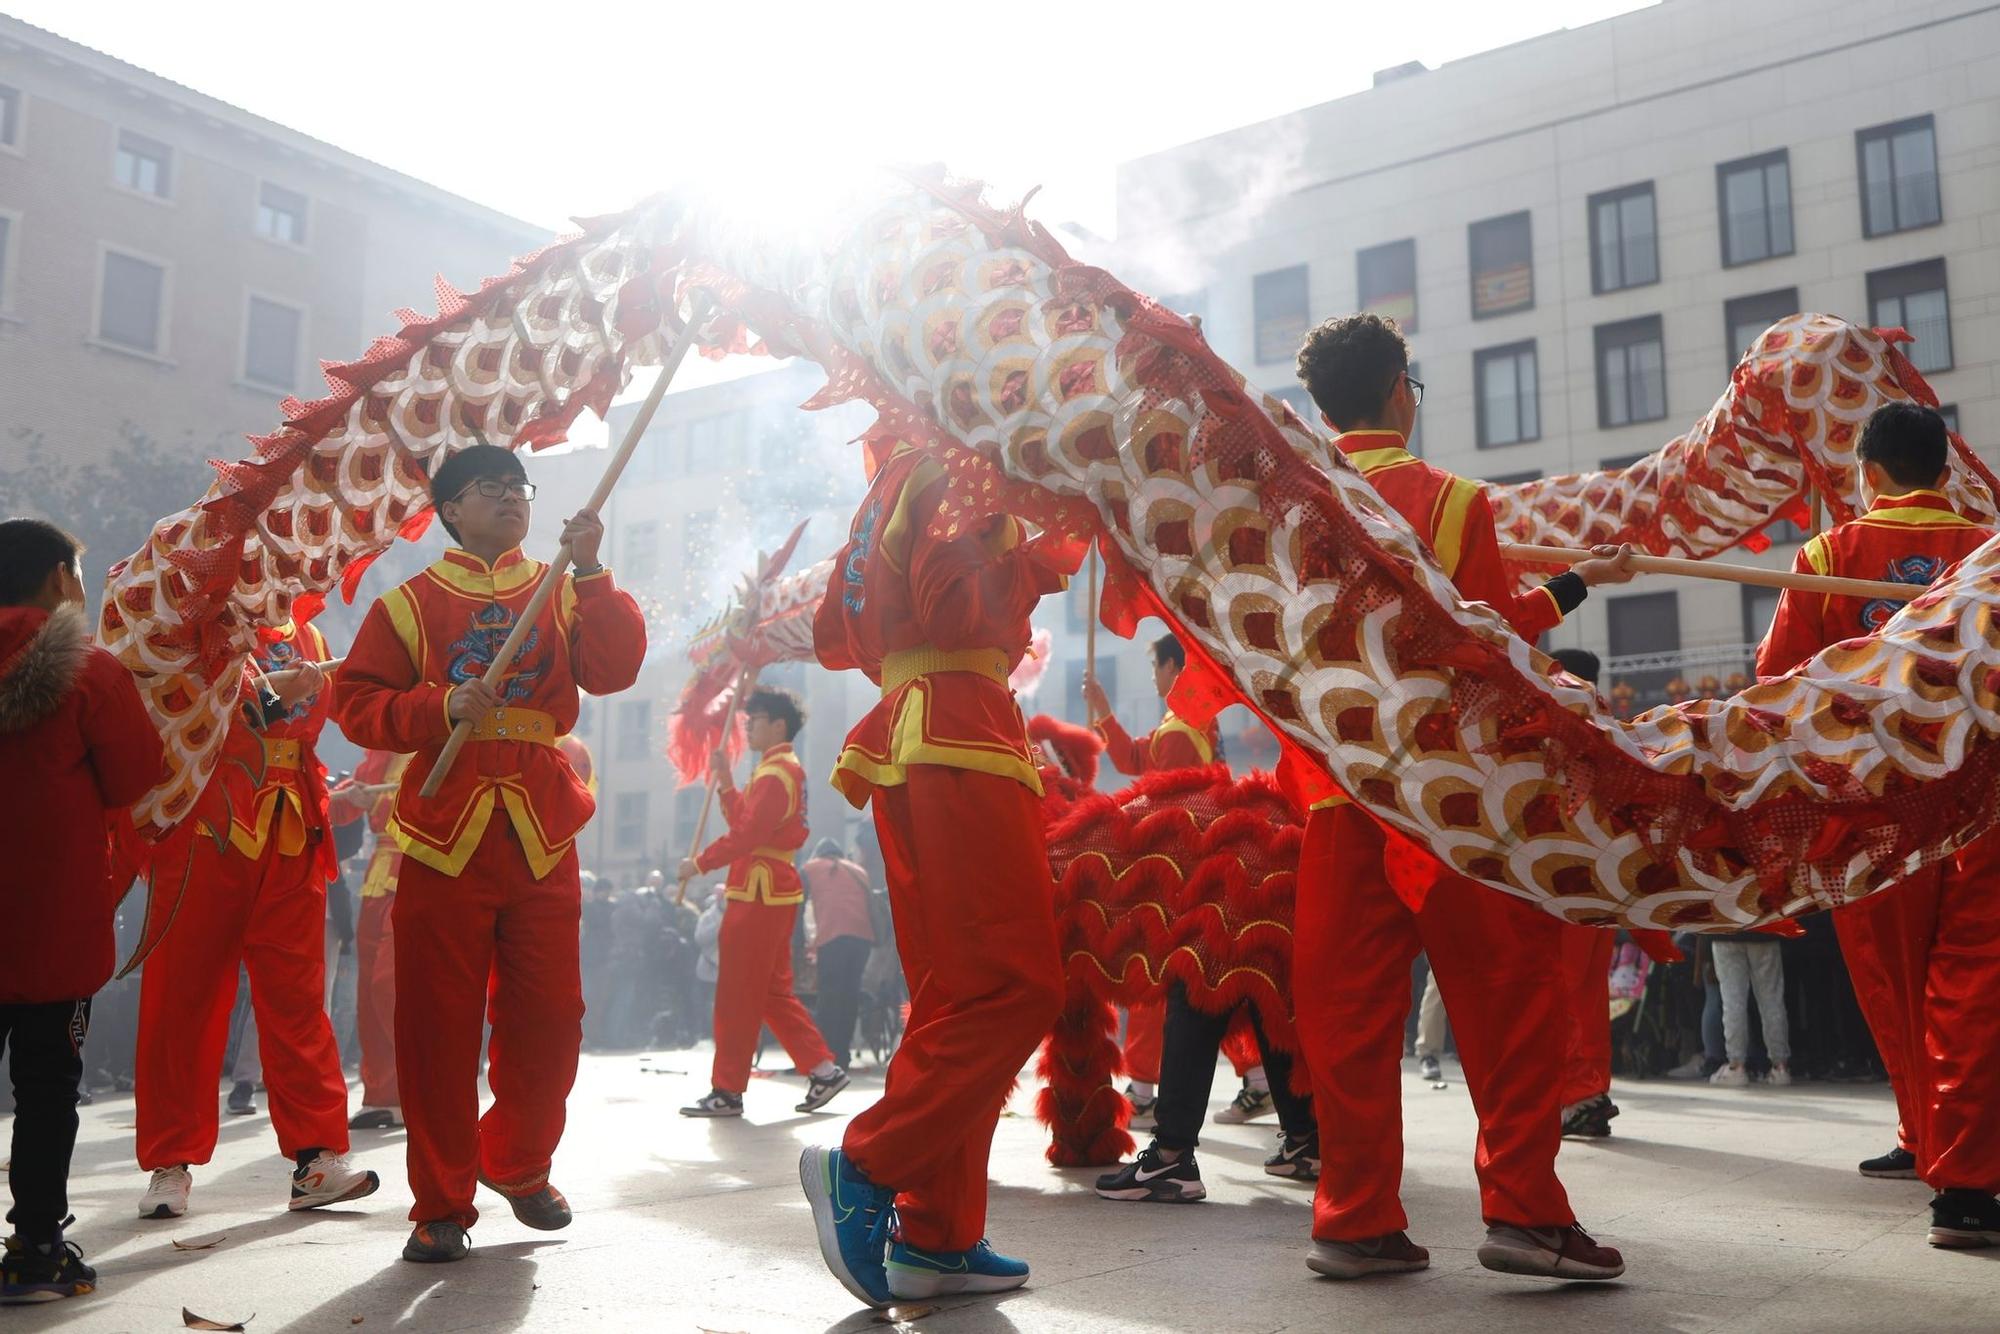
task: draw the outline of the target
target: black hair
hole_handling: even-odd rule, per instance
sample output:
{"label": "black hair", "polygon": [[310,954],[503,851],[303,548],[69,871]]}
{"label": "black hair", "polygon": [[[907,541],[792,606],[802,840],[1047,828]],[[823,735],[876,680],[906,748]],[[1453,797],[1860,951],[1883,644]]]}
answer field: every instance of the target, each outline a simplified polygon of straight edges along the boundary
{"label": "black hair", "polygon": [[53,524],[39,519],[20,517],[0,521],[0,605],[22,605],[38,597],[57,568],[76,568],[84,546],[75,537]]}
{"label": "black hair", "polygon": [[830,838],[823,838],[815,847],[812,854],[814,858],[845,859],[846,851],[837,841]]}
{"label": "black hair", "polygon": [[1175,635],[1167,634],[1154,641],[1151,647],[1155,665],[1165,665],[1170,662],[1178,668],[1185,668],[1186,662],[1185,650]]}
{"label": "black hair", "polygon": [[1319,409],[1337,430],[1351,430],[1363,424],[1379,420],[1400,376],[1409,370],[1408,346],[1395,322],[1369,312],[1325,320],[1308,333],[1297,354],[1295,373]]}
{"label": "black hair", "polygon": [[1949,465],[1949,442],[1947,428],[1940,412],[1910,401],[1890,402],[1876,409],[1862,429],[1856,452],[1863,461],[1879,465],[1897,485],[1913,488],[1933,487]]}
{"label": "black hair", "polygon": [[460,540],[459,532],[442,514],[442,505],[455,499],[475,481],[489,477],[510,480],[526,480],[525,467],[512,451],[482,441],[457,451],[444,460],[431,475],[430,486],[433,507],[454,543]]}
{"label": "black hair", "polygon": [[1568,672],[1595,686],[1599,681],[1601,665],[1598,655],[1588,650],[1579,648],[1563,648],[1554,651],[1550,656]]}
{"label": "black hair", "polygon": [[785,725],[787,741],[795,739],[804,724],[804,711],[798,696],[790,691],[774,687],[760,687],[750,693],[742,708],[744,714],[760,714]]}

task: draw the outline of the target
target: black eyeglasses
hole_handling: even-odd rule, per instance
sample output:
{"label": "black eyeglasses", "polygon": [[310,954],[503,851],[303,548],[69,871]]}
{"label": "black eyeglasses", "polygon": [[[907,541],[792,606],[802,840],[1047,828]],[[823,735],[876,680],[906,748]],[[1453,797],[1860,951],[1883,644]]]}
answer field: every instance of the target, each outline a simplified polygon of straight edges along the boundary
{"label": "black eyeglasses", "polygon": [[1411,389],[1413,398],[1413,405],[1420,405],[1423,397],[1424,383],[1405,372],[1402,377],[1404,381]]}
{"label": "black eyeglasses", "polygon": [[537,488],[531,481],[495,478],[480,478],[467,485],[453,499],[460,499],[474,490],[487,499],[499,500],[509,497],[531,502],[535,497]]}

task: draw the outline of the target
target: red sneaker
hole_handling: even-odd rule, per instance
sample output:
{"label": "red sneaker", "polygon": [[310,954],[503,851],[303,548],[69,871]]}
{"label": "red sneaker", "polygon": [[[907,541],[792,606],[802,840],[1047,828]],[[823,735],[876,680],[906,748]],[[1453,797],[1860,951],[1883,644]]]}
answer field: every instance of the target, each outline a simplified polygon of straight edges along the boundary
{"label": "red sneaker", "polygon": [[1316,1240],[1307,1258],[1307,1266],[1317,1273],[1335,1279],[1354,1279],[1376,1274],[1415,1272],[1428,1268],[1429,1255],[1426,1249],[1413,1243],[1404,1231],[1352,1241],[1330,1241]]}
{"label": "red sneaker", "polygon": [[1605,1280],[1617,1278],[1624,1273],[1624,1263],[1619,1250],[1597,1244],[1577,1223],[1561,1227],[1532,1228],[1492,1224],[1476,1255],[1486,1269],[1504,1273],[1581,1280]]}

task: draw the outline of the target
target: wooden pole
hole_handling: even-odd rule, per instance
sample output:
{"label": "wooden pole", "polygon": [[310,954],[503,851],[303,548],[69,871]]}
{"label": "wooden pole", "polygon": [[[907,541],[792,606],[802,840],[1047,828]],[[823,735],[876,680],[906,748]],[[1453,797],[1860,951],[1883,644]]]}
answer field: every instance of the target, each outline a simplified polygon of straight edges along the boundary
{"label": "wooden pole", "polygon": [[[1928,590],[1925,585],[1815,575],[1721,563],[1634,554],[1630,565],[1637,572],[1697,577],[1765,587],[1899,601],[1913,600]],[[1596,557],[1590,550],[1503,543],[1499,549],[1504,558],[1524,563],[1573,565]]]}
{"label": "wooden pole", "polygon": [[[707,315],[708,302],[699,298],[687,325],[662,364],[658,378],[640,408],[584,509],[596,514],[609,497]],[[559,546],[554,563],[549,567],[482,679],[490,687],[498,687],[509,672],[514,657],[550,599],[570,565],[572,554],[566,543]],[[419,795],[427,799],[435,795],[473,730],[473,720],[458,721],[428,775]]]}
{"label": "wooden pole", "polygon": [[1095,679],[1097,630],[1099,619],[1099,555],[1094,541],[1090,549],[1087,579],[1086,663],[1087,673],[1091,679]]}
{"label": "wooden pole", "polygon": [[[711,772],[703,805],[698,817],[687,858],[691,859],[697,855],[703,845],[709,817],[718,792],[719,784]],[[732,714],[740,709],[754,687],[759,673],[751,668],[740,675],[731,699],[730,707]],[[690,877],[682,874],[677,885],[675,905],[683,904]]]}

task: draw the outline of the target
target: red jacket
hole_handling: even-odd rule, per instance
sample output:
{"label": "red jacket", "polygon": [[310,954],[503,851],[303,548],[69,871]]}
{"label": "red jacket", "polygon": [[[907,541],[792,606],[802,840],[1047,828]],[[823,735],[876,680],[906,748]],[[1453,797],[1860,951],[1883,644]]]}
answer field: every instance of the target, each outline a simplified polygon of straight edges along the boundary
{"label": "red jacket", "polygon": [[720,794],[728,832],[710,844],[696,859],[702,873],[728,866],[726,898],[780,905],[798,904],[804,896],[794,856],[808,837],[803,769],[789,744],[780,744],[765,751],[744,790],[729,788]]}
{"label": "red jacket", "polygon": [[[1926,585],[1992,537],[1994,532],[1958,515],[1941,493],[1924,490],[1877,499],[1867,513],[1814,537],[1802,547],[1794,563],[1794,572]],[[1832,644],[1873,633],[1904,604],[1892,600],[1783,591],[1773,621],[1757,653],[1756,668],[1759,677],[1782,676]]]}
{"label": "red jacket", "polygon": [[[337,872],[337,859],[331,837],[325,769],[317,757],[316,744],[327,720],[330,690],[326,689],[288,708],[281,706],[256,722],[248,705],[240,706],[225,739],[222,756],[193,816],[205,830],[224,829],[233,850],[253,863],[261,858],[275,835],[277,851],[284,856],[304,855],[310,846],[328,880]],[[279,639],[257,643],[245,681],[245,700],[255,695],[255,673],[273,673],[295,666],[300,660],[325,661],[330,657],[325,639],[315,627],[286,625]]]}
{"label": "red jacket", "polygon": [[1198,729],[1168,711],[1159,727],[1143,738],[1132,738],[1113,715],[1107,715],[1094,723],[1094,729],[1105,743],[1105,751],[1115,769],[1122,774],[1135,775],[1164,770],[1205,766],[1214,762],[1219,734],[1213,719],[1206,728]]}
{"label": "red jacket", "polygon": [[945,470],[931,455],[905,444],[879,469],[857,514],[814,623],[815,655],[828,670],[860,669],[883,689],[880,703],[851,731],[832,780],[856,808],[865,805],[874,787],[902,785],[912,764],[961,768],[1013,778],[1041,796],[1041,783],[1007,678],[1030,646],[1029,615],[1043,594],[1061,590],[1082,554],[1082,547],[1045,536],[1025,543],[1019,520],[998,515],[975,530],[943,540],[928,531],[945,497]]}
{"label": "red jacket", "polygon": [[545,876],[559,863],[594,810],[594,799],[555,743],[575,725],[580,709],[579,690],[604,696],[628,689],[636,680],[645,652],[645,622],[634,600],[616,588],[608,571],[570,578],[546,604],[499,688],[504,703],[479,722],[437,794],[427,800],[419,794],[453,726],[446,701],[457,684],[483,675],[548,567],[513,549],[489,567],[479,558],[455,547],[422,573],[386,594],[371,608],[336,679],[334,715],[347,737],[366,748],[416,753],[400,781],[393,829],[405,855],[448,875],[461,874],[497,811],[512,824],[534,876]]}
{"label": "red jacket", "polygon": [[162,776],[162,744],[129,673],[108,653],[91,645],[81,609],[67,607],[55,613],[16,606],[0,608],[0,837],[8,850],[0,876],[0,1004],[35,1004],[77,1000],[93,995],[109,978],[115,965],[114,914],[124,887],[108,884],[107,821],[140,799]]}

